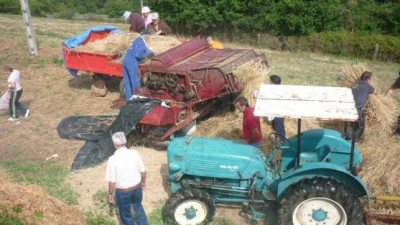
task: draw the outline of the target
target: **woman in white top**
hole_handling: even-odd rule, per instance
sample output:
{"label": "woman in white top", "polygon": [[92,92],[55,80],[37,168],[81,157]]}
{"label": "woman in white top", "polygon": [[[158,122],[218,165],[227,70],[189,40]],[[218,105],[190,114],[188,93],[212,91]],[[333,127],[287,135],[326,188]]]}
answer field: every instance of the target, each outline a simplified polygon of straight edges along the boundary
{"label": "woman in white top", "polygon": [[20,80],[20,73],[18,70],[14,70],[11,66],[6,65],[5,67],[4,65],[4,70],[9,74],[8,81],[7,79],[9,91],[11,92],[9,103],[9,108],[10,116],[9,121],[13,121],[17,120],[18,116],[18,112],[19,112],[27,118],[29,115],[29,109],[25,109],[19,101],[20,98],[23,92],[23,89]]}

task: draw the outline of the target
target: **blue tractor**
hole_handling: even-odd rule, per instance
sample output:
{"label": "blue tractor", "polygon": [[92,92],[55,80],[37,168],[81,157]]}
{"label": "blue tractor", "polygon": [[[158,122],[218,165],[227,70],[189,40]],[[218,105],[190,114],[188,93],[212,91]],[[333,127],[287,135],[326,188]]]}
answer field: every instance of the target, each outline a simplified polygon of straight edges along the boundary
{"label": "blue tractor", "polygon": [[[343,225],[362,225],[364,217],[362,205],[359,198],[365,196],[369,197],[367,188],[356,174],[362,159],[353,139],[348,141],[337,131],[326,129],[314,129],[301,132],[301,122],[303,118],[314,118],[326,120],[356,121],[358,117],[350,89],[342,88],[271,85],[261,85],[254,113],[259,116],[281,116],[298,119],[298,134],[281,142],[274,134],[270,135],[275,141],[275,148],[268,157],[259,149],[249,145],[229,140],[198,137],[184,137],[174,139],[168,146],[169,177],[171,184],[171,194],[164,207],[164,216],[169,222],[182,225],[205,224],[212,220],[216,212],[215,203],[246,203],[250,206],[270,202],[279,204],[280,225],[306,225],[310,224]],[[254,216],[261,215],[254,211]]]}

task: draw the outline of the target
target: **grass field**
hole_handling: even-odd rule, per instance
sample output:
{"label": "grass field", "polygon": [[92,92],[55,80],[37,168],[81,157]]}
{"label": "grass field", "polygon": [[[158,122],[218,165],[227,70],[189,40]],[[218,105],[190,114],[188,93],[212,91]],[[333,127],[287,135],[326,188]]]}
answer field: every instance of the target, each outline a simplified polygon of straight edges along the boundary
{"label": "grass field", "polygon": [[[56,128],[63,118],[73,115],[106,115],[115,113],[110,107],[111,101],[117,99],[119,95],[116,88],[104,98],[97,98],[90,96],[90,80],[86,78],[73,78],[62,65],[61,41],[74,36],[94,26],[105,25],[115,26],[126,32],[130,25],[119,23],[114,24],[98,22],[65,20],[45,18],[32,18],[39,45],[39,57],[31,56],[28,50],[26,34],[22,16],[0,14],[0,65],[8,64],[21,71],[24,93],[20,102],[31,109],[31,116],[27,119],[22,118],[18,124],[7,121],[8,113],[0,110],[0,169],[6,171],[14,181],[42,186],[47,192],[68,204],[75,204],[84,213],[89,212],[89,220],[91,224],[112,224],[116,217],[108,217],[101,203],[102,191],[106,191],[106,183],[104,179],[104,164],[75,174],[68,174],[68,169],[83,143],[82,141],[59,139]],[[382,94],[397,76],[400,67],[398,63],[375,62],[369,60],[348,58],[305,52],[289,52],[271,51],[267,49],[254,49],[258,52],[266,53],[271,68],[268,75],[277,74],[281,76],[284,84],[336,86],[339,73],[344,66],[360,62],[375,74],[375,84]],[[400,140],[376,134],[368,134],[368,140],[359,145],[364,158],[365,165],[361,175],[373,195],[400,195],[399,172],[397,163],[400,159]],[[155,225],[160,221],[160,208],[167,197],[168,192],[165,187],[166,153],[137,146],[148,168],[149,182],[145,198],[145,208],[151,215]],[[238,209],[218,208],[217,224],[243,224],[243,220],[236,221]],[[400,215],[396,205],[375,203],[374,208]],[[0,90],[5,92],[7,75],[3,73],[0,76]],[[251,46],[243,46],[233,43],[224,43],[226,47],[243,48],[251,48]],[[45,161],[46,157],[56,154],[60,156],[53,161]],[[392,96],[400,104],[400,93],[396,93]],[[34,214],[40,219],[42,214]]]}

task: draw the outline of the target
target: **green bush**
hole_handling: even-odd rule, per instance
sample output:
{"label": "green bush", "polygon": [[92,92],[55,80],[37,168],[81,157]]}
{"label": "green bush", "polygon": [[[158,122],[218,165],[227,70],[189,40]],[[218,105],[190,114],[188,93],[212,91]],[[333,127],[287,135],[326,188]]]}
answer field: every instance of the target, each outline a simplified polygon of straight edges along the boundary
{"label": "green bush", "polygon": [[318,41],[318,51],[332,54],[350,56],[372,59],[374,54],[376,45],[379,44],[379,49],[377,59],[385,61],[400,61],[400,37],[396,37],[385,35],[378,34],[372,35],[360,35],[352,33],[346,32],[325,32],[323,33],[319,33],[311,36],[311,39],[314,39]]}

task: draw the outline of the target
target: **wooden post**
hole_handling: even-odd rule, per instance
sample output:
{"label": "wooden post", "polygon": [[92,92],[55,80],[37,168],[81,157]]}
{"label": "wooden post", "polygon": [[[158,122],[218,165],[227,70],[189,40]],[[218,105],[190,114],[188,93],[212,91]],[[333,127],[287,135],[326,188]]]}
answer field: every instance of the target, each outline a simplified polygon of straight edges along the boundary
{"label": "wooden post", "polygon": [[20,0],[21,5],[21,9],[24,21],[28,39],[28,43],[30,52],[35,55],[38,56],[39,54],[37,43],[34,30],[31,21],[31,17],[28,0]]}
{"label": "wooden post", "polygon": [[376,44],[375,47],[373,59],[375,61],[377,58],[379,50],[379,44]]}
{"label": "wooden post", "polygon": [[261,34],[259,33],[257,33],[257,39],[256,43],[258,47],[261,45]]}
{"label": "wooden post", "polygon": [[318,40],[316,39],[314,39],[313,44],[312,52],[315,52],[317,48]]}

